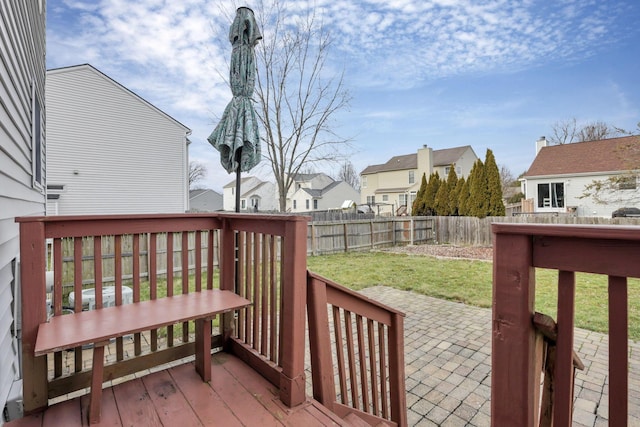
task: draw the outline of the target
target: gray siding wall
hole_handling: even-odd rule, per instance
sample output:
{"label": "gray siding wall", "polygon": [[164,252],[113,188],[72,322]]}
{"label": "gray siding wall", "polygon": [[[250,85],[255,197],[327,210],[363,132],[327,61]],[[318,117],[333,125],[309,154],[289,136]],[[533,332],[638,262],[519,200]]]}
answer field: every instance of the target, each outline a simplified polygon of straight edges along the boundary
{"label": "gray siding wall", "polygon": [[[4,1],[0,1],[0,409],[4,408],[12,383],[20,378],[17,312],[18,301],[13,299],[17,291],[16,269],[19,256],[19,229],[14,217],[37,214],[42,215],[45,209],[44,174],[46,160],[44,145],[45,20],[45,0],[19,1]],[[42,107],[39,123],[41,137],[40,141],[39,174],[42,185],[34,184],[34,149],[33,133],[36,128],[33,117],[32,108],[34,95],[38,98]]]}
{"label": "gray siding wall", "polygon": [[49,167],[47,171],[48,185],[64,185],[58,200],[48,200],[48,214],[182,213],[188,210],[188,189],[187,128],[89,65],[82,65],[63,69],[51,70],[47,73],[47,119]]}

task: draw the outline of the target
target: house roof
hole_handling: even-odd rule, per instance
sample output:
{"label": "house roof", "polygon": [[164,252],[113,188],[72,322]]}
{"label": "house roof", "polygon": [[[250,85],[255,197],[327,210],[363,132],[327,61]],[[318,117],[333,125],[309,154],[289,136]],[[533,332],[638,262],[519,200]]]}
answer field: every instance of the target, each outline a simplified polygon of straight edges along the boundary
{"label": "house roof", "polygon": [[[412,169],[417,169],[417,153],[392,157],[390,160],[383,164],[369,166],[362,171],[361,175],[383,172]],[[463,154],[466,150],[472,148],[468,145],[464,146],[438,150],[433,150],[433,167],[446,166],[456,162]]]}
{"label": "house roof", "polygon": [[627,136],[618,138],[550,146],[541,148],[529,169],[524,175],[525,177],[574,174],[623,171],[640,168],[640,136]]}
{"label": "house roof", "polygon": [[343,181],[335,181],[333,182],[327,186],[321,189],[317,189],[301,188],[299,189],[306,192],[313,197],[316,198],[322,197],[323,194],[325,194],[332,189],[341,183]]}

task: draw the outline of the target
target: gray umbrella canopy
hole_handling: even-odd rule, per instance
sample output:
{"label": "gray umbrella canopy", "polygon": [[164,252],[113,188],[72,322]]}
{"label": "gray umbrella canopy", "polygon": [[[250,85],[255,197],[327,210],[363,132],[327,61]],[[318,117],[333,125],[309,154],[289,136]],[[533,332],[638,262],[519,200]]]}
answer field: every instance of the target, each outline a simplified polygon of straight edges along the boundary
{"label": "gray umbrella canopy", "polygon": [[232,50],[230,70],[230,80],[233,98],[225,110],[220,122],[208,138],[209,142],[220,152],[220,162],[228,173],[237,172],[239,185],[239,171],[247,172],[260,161],[261,153],[257,119],[251,100],[255,85],[256,69],[254,47],[262,37],[259,30],[252,10],[245,7],[239,7],[230,29],[229,38],[232,45]]}

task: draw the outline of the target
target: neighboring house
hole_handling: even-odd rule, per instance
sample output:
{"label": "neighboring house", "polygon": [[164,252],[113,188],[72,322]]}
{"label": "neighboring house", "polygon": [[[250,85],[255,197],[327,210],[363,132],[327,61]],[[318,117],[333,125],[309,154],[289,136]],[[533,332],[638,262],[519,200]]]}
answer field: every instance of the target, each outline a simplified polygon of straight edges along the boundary
{"label": "neighboring house", "polygon": [[[255,177],[246,177],[241,179],[240,192],[240,211],[244,212],[269,211],[277,211],[277,199],[275,185],[274,183],[262,181]],[[223,187],[223,207],[225,211],[235,211],[236,199],[236,181],[235,179]]]}
{"label": "neighboring house", "polygon": [[[22,393],[21,376],[20,308],[19,291],[20,285],[18,275],[20,258],[19,241],[19,227],[14,217],[30,215],[43,215],[45,211],[46,164],[47,160],[45,145],[45,0],[35,1],[16,1],[2,2],[0,19],[0,166],[0,406],[11,419],[20,415],[20,404]],[[0,426],[4,418],[0,417]]]}
{"label": "neighboring house", "polygon": [[371,206],[376,214],[392,215],[398,212],[409,212],[421,184],[423,174],[428,179],[432,173],[437,172],[442,179],[446,179],[449,173],[450,167],[454,166],[457,175],[466,179],[478,158],[470,145],[439,150],[435,150],[425,145],[414,154],[396,156],[383,164],[369,166],[360,173],[361,185],[361,203]]}
{"label": "neighboring house", "polygon": [[189,195],[189,200],[190,212],[214,212],[223,210],[223,195],[211,189],[196,189],[194,190],[190,190]]}
{"label": "neighboring house", "polygon": [[[618,138],[549,146],[544,136],[536,142],[536,157],[528,170],[521,179],[522,191],[527,199],[533,200],[534,213],[564,213],[585,216],[610,217],[612,212],[619,207],[640,206],[640,195],[636,173],[640,168],[640,136],[629,136]],[[586,187],[595,182],[606,182],[611,178],[617,181],[615,188],[605,190],[600,196],[600,201],[585,196]]]}
{"label": "neighboring house", "polygon": [[[288,212],[299,212],[322,211],[342,209],[346,201],[360,200],[359,193],[344,181],[335,181],[324,174],[312,174],[316,176],[310,179],[310,175],[298,175],[297,178],[302,178],[301,181],[296,180],[294,184],[297,190],[293,191],[287,201],[289,207]],[[327,184],[320,188],[316,186]]]}
{"label": "neighboring house", "polygon": [[47,160],[47,214],[182,213],[189,209],[188,176],[188,136],[191,132],[188,128],[159,109],[90,65],[85,64],[47,71],[46,97],[47,101]]}

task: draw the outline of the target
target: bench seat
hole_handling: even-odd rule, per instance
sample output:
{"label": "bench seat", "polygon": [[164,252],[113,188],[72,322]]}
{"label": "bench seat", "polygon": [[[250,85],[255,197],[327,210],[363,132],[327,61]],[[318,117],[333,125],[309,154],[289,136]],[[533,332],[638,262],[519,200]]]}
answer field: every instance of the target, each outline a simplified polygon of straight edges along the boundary
{"label": "bench seat", "polygon": [[100,405],[104,363],[104,347],[111,339],[186,321],[196,320],[196,369],[204,381],[211,381],[211,321],[216,315],[249,306],[252,302],[228,290],[212,289],[123,305],[52,317],[48,322],[39,325],[34,352],[36,357],[88,344],[94,344],[90,402],[89,407],[89,423],[100,422]]}

